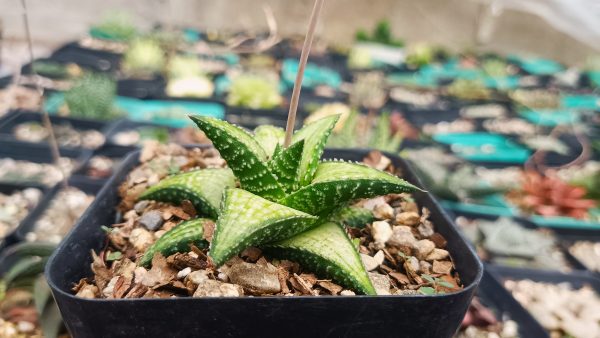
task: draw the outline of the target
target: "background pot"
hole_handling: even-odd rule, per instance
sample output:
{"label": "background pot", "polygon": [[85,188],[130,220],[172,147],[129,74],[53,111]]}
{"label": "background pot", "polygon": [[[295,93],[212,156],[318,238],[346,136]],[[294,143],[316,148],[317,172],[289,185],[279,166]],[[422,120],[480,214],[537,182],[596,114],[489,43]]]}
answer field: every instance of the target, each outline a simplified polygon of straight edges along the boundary
{"label": "background pot", "polygon": [[[105,233],[99,226],[115,223],[116,215],[115,207],[119,201],[118,186],[138,163],[139,152],[129,154],[121,167],[100,191],[93,203],[52,256],[46,268],[46,276],[67,326],[74,337],[104,337],[108,336],[145,337],[225,336],[232,337],[394,337],[450,337],[456,332],[474,294],[483,272],[481,263],[436,201],[427,192],[414,194],[417,204],[431,210],[430,219],[448,242],[448,247],[465,288],[455,293],[431,296],[423,296],[281,297],[202,298],[106,300],[76,298],[71,291],[72,286],[82,278],[91,276],[90,265],[90,250],[100,250],[105,244]],[[324,157],[358,161],[368,154],[368,150],[326,150]],[[420,182],[404,160],[392,155],[388,155],[407,180],[420,186]]]}

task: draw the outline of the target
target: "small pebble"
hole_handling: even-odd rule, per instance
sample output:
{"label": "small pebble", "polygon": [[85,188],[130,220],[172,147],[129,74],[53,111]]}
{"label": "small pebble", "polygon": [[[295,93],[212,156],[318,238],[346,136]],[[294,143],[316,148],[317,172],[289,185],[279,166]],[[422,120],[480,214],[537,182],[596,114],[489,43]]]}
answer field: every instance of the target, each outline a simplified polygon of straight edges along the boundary
{"label": "small pebble", "polygon": [[188,267],[184,269],[179,271],[177,274],[177,279],[182,279],[189,275],[191,272],[192,271],[190,267]]}
{"label": "small pebble", "polygon": [[139,222],[150,231],[155,231],[161,227],[164,221],[161,212],[157,210],[152,210],[145,213],[140,217]]}

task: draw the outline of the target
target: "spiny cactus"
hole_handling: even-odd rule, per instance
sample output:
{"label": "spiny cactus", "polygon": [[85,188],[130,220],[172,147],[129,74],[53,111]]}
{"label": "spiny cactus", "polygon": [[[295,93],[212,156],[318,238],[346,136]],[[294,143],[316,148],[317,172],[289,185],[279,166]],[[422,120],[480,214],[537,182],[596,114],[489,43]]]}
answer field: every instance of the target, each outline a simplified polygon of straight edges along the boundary
{"label": "spiny cactus", "polygon": [[[330,116],[307,125],[295,133],[289,147],[283,148],[283,130],[273,127],[261,127],[254,134],[216,118],[194,116],[190,117],[214,144],[239,182],[241,188],[234,188],[229,184],[223,185],[224,193],[210,246],[209,256],[217,267],[250,246],[261,247],[275,257],[296,260],[321,275],[364,294],[376,294],[355,247],[341,226],[330,221],[343,221],[342,217],[331,217],[350,201],[360,198],[370,198],[381,195],[414,191],[416,187],[393,175],[359,164],[336,161],[320,161],[324,146],[339,116]],[[173,191],[173,181],[190,190],[198,190],[197,195],[206,195],[200,189],[200,184],[186,184],[180,182],[188,180],[176,176],[167,179],[142,195],[145,199],[161,195],[163,191]],[[176,195],[180,198],[188,198],[182,195]],[[203,180],[204,184],[214,183]],[[219,193],[213,189],[215,196]]]}
{"label": "spiny cactus", "polygon": [[277,84],[270,81],[257,75],[247,74],[249,75],[241,75],[231,81],[232,82],[227,99],[227,104],[235,106],[245,107],[255,109],[268,109],[276,107],[282,103],[282,98],[278,90]]}
{"label": "spiny cactus", "polygon": [[99,119],[106,120],[115,118],[119,114],[113,105],[116,92],[116,85],[114,81],[103,75],[97,74],[87,74],[76,81],[72,88],[65,93],[64,98],[66,104],[69,110],[69,115],[74,116],[95,119]]}

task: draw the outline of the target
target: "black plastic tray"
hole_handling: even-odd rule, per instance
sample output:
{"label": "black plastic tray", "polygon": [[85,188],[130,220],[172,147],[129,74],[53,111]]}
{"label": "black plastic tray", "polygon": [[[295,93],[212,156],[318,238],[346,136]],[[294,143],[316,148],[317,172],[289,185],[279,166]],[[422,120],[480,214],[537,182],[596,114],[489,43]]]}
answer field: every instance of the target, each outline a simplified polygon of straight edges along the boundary
{"label": "black plastic tray", "polygon": [[[272,125],[285,128],[287,121],[288,110],[282,108],[270,109],[255,109],[231,106],[226,106],[226,115],[225,119],[229,122],[249,129],[253,129],[261,125]],[[301,125],[306,115],[302,110],[298,109],[296,119],[296,124],[297,126]]]}
{"label": "black plastic tray", "polygon": [[[139,153],[131,153],[118,172],[107,183],[73,230],[54,253],[46,268],[46,276],[70,333],[77,337],[105,337],[109,336],[146,337],[224,336],[233,337],[281,337],[284,331],[286,337],[392,337],[400,335],[415,337],[450,337],[455,333],[466,311],[483,272],[481,263],[436,201],[427,193],[415,193],[416,202],[431,210],[431,221],[437,226],[437,230],[448,240],[448,246],[465,287],[461,292],[432,296],[279,297],[203,298],[109,300],[94,300],[78,298],[71,293],[72,283],[90,275],[90,250],[99,250],[104,246],[105,234],[99,226],[115,222],[115,207],[118,202],[118,185],[137,164]],[[365,157],[368,151],[341,150],[327,150],[324,157],[357,161]],[[396,166],[402,169],[407,180],[421,186],[419,181],[404,161],[389,154]]]}
{"label": "black plastic tray", "polygon": [[477,292],[477,295],[485,306],[489,307],[495,312],[497,319],[501,320],[506,316],[517,323],[519,331],[520,337],[548,337],[548,335],[543,327],[532,317],[530,313],[521,306],[518,302],[487,270],[487,265]]}
{"label": "black plastic tray", "polygon": [[37,204],[33,208],[29,210],[28,215],[24,218],[21,221],[6,237],[0,239],[0,253],[8,246],[18,241],[16,234],[17,229],[24,224],[28,222],[32,214],[36,212],[36,209],[42,208],[42,203],[50,188],[40,185],[30,184],[0,183],[0,193],[6,194],[10,194],[14,192],[23,190],[29,188],[36,188],[42,191],[42,195],[43,194]]}
{"label": "black plastic tray", "polygon": [[119,79],[117,82],[117,95],[136,98],[145,99],[164,97],[164,94],[166,85],[166,81],[161,75],[157,75],[149,79],[133,78],[129,78]]}
{"label": "black plastic tray", "polygon": [[[137,150],[137,147],[114,145],[116,144],[106,144],[100,148],[95,150],[89,157],[83,165],[78,170],[74,172],[74,175],[84,176],[90,179],[97,180],[104,180],[109,177],[101,178],[95,178],[88,175],[89,165],[90,160],[95,156],[105,156],[110,158],[114,160],[121,160],[125,158],[130,152]],[[120,163],[115,167],[111,169],[113,173],[119,170]]]}
{"label": "black plastic tray", "polygon": [[51,58],[63,62],[69,62],[74,63],[86,68],[91,68],[98,72],[113,72],[119,69],[120,62],[122,57],[120,54],[104,51],[88,49],[79,46],[77,42],[72,42],[61,47],[52,53]]}
{"label": "black plastic tray", "polygon": [[[14,236],[15,234],[16,241],[25,241],[26,234],[34,229],[36,223],[50,205],[56,194],[62,190],[64,186],[60,182],[48,191],[40,202],[37,208],[34,209],[15,231]],[[76,176],[71,176],[68,181],[68,185],[79,189],[88,194],[96,195],[107,181],[105,180],[93,180],[86,177]]]}
{"label": "black plastic tray", "polygon": [[[29,143],[6,139],[0,141],[0,158],[11,158],[15,160],[19,160],[28,161],[36,163],[52,163],[53,161],[52,153],[49,145],[41,143]],[[61,148],[59,149],[61,157],[64,157],[74,159],[76,162],[73,172],[79,169],[82,164],[88,159],[92,151],[86,150],[78,150]],[[37,182],[19,181],[18,184],[35,184]]]}
{"label": "black plastic tray", "polygon": [[[3,139],[14,139],[14,128],[18,125],[27,122],[37,122],[41,124],[43,123],[42,115],[38,112],[16,110],[10,113],[0,120],[0,137]],[[71,125],[74,129],[83,131],[88,130],[96,130],[104,134],[109,123],[102,121],[59,116],[50,115],[50,120],[53,125],[58,125],[67,124]],[[70,147],[64,146],[61,148],[75,150],[81,147]],[[26,143],[39,143],[37,142],[20,141]],[[39,142],[43,144],[47,142]]]}

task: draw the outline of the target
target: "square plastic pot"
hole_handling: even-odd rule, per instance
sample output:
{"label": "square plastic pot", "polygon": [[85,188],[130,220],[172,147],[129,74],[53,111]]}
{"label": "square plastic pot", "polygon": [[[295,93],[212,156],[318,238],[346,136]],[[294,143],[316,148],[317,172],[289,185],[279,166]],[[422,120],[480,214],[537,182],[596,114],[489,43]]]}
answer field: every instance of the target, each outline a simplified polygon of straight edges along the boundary
{"label": "square plastic pot", "polygon": [[[106,184],[73,230],[56,250],[46,267],[46,276],[70,333],[75,337],[105,337],[112,336],[135,337],[381,337],[451,337],[457,330],[479,283],[483,272],[481,263],[473,251],[461,237],[456,228],[431,195],[425,192],[414,195],[419,206],[431,209],[430,219],[445,238],[464,287],[459,292],[430,296],[421,295],[407,296],[374,296],[266,297],[210,298],[132,299],[86,299],[74,297],[71,287],[82,278],[92,276],[90,250],[101,250],[105,242],[105,233],[99,226],[113,224],[116,218],[115,207],[119,202],[118,185],[138,163],[139,151],[129,155],[119,170]],[[324,157],[358,161],[368,154],[366,150],[326,150]],[[414,184],[421,185],[414,173],[402,159],[389,154],[395,166],[401,169],[406,179]]]}

